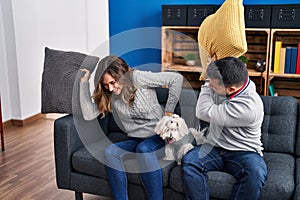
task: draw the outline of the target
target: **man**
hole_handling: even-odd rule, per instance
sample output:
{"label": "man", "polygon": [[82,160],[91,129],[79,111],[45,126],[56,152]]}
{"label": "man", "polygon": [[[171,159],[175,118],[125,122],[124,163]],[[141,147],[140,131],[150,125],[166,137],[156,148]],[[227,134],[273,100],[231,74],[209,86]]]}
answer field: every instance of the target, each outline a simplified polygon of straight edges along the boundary
{"label": "man", "polygon": [[265,182],[267,174],[267,168],[262,156],[261,127],[264,114],[262,101],[256,90],[255,84],[249,79],[247,68],[238,58],[230,57],[226,57],[208,64],[205,84],[202,86],[196,109],[196,117],[209,123],[209,131],[206,143],[193,149],[183,158],[182,162],[183,180],[187,199],[209,199],[208,177],[207,171],[224,171],[234,176],[236,180],[232,190],[231,199],[252,200],[259,199],[261,189]]}

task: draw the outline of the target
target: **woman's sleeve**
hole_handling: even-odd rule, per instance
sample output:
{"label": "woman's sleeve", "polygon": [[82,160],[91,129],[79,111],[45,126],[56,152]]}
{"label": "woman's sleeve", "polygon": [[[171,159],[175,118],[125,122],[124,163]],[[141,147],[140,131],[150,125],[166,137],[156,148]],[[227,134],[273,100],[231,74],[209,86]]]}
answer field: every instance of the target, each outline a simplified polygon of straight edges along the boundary
{"label": "woman's sleeve", "polygon": [[176,106],[179,100],[181,92],[183,80],[183,76],[181,74],[174,72],[153,72],[139,71],[135,71],[134,74],[134,80],[138,88],[141,87],[159,87],[166,86],[169,90],[169,94],[165,109],[166,112],[174,112]]}
{"label": "woman's sleeve", "polygon": [[99,114],[100,116],[100,113],[97,106],[93,103],[91,98],[89,86],[89,82],[84,82],[86,83],[80,83],[80,104],[82,112],[83,118],[86,120],[92,120],[98,117]]}

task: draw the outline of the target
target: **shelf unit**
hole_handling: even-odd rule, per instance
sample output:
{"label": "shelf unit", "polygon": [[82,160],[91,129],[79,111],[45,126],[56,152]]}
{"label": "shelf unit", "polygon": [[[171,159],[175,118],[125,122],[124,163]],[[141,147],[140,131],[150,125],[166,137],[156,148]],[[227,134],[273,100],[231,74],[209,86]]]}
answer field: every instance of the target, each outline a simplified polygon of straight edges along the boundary
{"label": "shelf unit", "polygon": [[[184,75],[189,85],[194,88],[200,89],[202,83],[198,79],[203,69],[200,64],[198,44],[197,39],[199,26],[162,26],[162,71],[178,71]],[[259,72],[255,70],[254,66],[258,60],[262,60],[266,62],[266,66],[270,65],[269,64],[269,53],[270,33],[270,29],[262,29],[246,28],[246,34],[248,46],[248,50],[245,55],[249,61],[248,66],[247,64],[249,75],[254,81],[258,85],[257,89],[260,94],[267,94],[267,84],[268,66],[264,72]],[[197,58],[195,64],[196,65],[187,65],[185,59],[184,60],[185,55],[190,53],[195,54]]]}
{"label": "shelf unit", "polygon": [[[162,51],[162,66],[161,71],[176,71],[181,73],[185,78],[183,83],[183,87],[189,88],[200,89],[202,84],[199,80],[200,75],[202,71],[202,68],[200,64],[199,53],[197,39],[198,26],[162,26],[162,37],[161,41],[162,47],[161,45]],[[187,65],[186,61],[184,58],[184,56],[191,53],[196,56],[196,60],[194,65]]]}
{"label": "shelf unit", "polygon": [[273,29],[271,30],[270,55],[269,64],[268,82],[268,86],[272,83],[274,83],[275,89],[276,92],[281,96],[293,96],[297,98],[299,103],[300,103],[300,74],[288,74],[286,73],[282,74],[274,73],[274,60],[275,42],[278,41],[282,41],[282,47],[286,47],[289,46],[293,47],[297,47],[298,43],[300,43],[300,29]]}
{"label": "shelf unit", "polygon": [[194,53],[197,57],[199,61],[199,53],[197,41],[197,33],[199,27],[193,26],[163,26],[162,29],[162,71],[168,71],[191,72],[200,72],[201,74],[202,69],[198,61],[195,66],[189,66],[185,64],[183,59],[184,55],[190,53]]}
{"label": "shelf unit", "polygon": [[[269,28],[246,28],[246,33],[247,47],[248,49],[244,56],[248,59],[248,65],[247,63],[248,72],[250,77],[256,84],[257,88],[257,92],[263,95],[266,95],[268,91],[267,90],[269,62],[270,48],[269,49],[270,40],[270,36],[271,32]],[[258,61],[265,62],[265,71],[261,72],[256,71],[255,66],[257,62]]]}
{"label": "shelf unit", "polygon": [[282,46],[284,47],[288,46],[297,47],[297,44],[300,43],[300,29],[272,29],[271,32],[271,38],[270,49],[272,49],[272,51],[270,53],[270,58],[269,63],[270,61],[270,67],[269,74],[270,80],[275,77],[292,78],[300,78],[300,75],[298,74],[277,74],[273,73],[274,69],[274,58],[275,42],[278,41],[282,41]]}

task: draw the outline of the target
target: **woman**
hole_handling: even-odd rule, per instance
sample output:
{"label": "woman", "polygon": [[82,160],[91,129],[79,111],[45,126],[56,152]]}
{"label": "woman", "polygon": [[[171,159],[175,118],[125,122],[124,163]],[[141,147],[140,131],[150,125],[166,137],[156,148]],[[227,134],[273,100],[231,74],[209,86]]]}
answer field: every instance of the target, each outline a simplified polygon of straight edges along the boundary
{"label": "woman", "polygon": [[[100,115],[104,116],[106,112],[111,112],[118,117],[124,130],[128,135],[128,140],[109,145],[105,150],[106,171],[113,195],[114,199],[124,200],[128,199],[127,190],[127,177],[124,169],[123,160],[127,154],[134,152],[139,162],[142,173],[141,174],[142,181],[146,191],[149,200],[162,200],[162,173],[155,152],[164,147],[164,141],[154,132],[154,128],[157,122],[165,115],[172,115],[180,96],[183,78],[180,74],[169,72],[154,73],[131,69],[124,60],[115,56],[107,56],[99,62],[94,81],[95,85],[95,89],[93,95],[94,103],[92,102],[89,91],[89,83],[90,73],[87,69],[82,69],[85,73],[81,80],[80,89],[81,109],[82,107],[83,117],[87,120],[91,120]],[[157,100],[155,87],[167,86],[169,89],[169,95],[164,112]]]}

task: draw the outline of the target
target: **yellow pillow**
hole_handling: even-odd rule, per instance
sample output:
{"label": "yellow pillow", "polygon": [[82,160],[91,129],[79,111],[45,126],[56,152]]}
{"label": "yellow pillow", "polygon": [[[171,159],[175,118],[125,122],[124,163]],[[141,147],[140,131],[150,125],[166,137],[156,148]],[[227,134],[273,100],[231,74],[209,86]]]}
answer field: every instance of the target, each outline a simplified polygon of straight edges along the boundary
{"label": "yellow pillow", "polygon": [[[247,50],[247,46],[245,29],[244,14],[244,8],[241,0],[226,0],[218,10],[214,14],[210,15],[204,20],[199,28],[198,34],[198,38],[200,57],[202,66],[204,71],[205,71],[208,64],[205,55],[211,58],[215,55],[217,59],[219,59],[230,56],[234,57],[238,57],[244,54]],[[205,79],[203,72],[199,80]]]}

